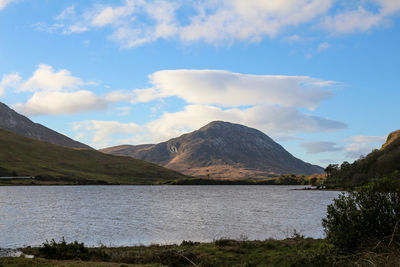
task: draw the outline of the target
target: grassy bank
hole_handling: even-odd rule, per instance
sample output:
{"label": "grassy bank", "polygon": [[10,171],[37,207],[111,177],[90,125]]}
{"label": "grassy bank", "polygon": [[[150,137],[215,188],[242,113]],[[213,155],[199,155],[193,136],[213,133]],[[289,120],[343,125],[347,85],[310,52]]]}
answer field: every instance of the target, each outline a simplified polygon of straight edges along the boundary
{"label": "grassy bank", "polygon": [[335,248],[322,239],[305,238],[296,234],[294,237],[283,240],[242,241],[223,239],[208,243],[201,243],[186,241],[179,245],[162,245],[109,248],[105,247],[87,248],[78,243],[65,244],[59,243],[49,243],[47,248],[27,248],[22,250],[27,254],[36,254],[36,259],[14,258],[0,258],[0,266],[375,266],[400,266],[400,251],[395,248],[386,248],[385,250],[367,251],[355,254],[340,255]]}
{"label": "grassy bank", "polygon": [[116,266],[124,266],[120,264],[136,264],[133,266],[192,266],[196,265],[201,266],[290,266],[294,264],[304,264],[314,260],[314,254],[324,246],[324,241],[314,239],[298,237],[294,237],[286,240],[244,241],[227,240],[223,239],[210,243],[198,243],[189,241],[185,241],[178,245],[166,245],[162,246],[158,245],[129,247],[109,248],[105,247],[95,248],[88,248],[82,247],[80,243],[62,245],[57,248],[54,247],[62,243],[53,244],[53,249],[25,248],[24,252],[28,254],[33,254],[39,257],[35,259],[11,258],[0,259],[0,264],[7,266],[21,266],[17,264],[25,264],[25,266],[74,266],[79,263],[79,266],[101,266],[100,264],[111,263]]}

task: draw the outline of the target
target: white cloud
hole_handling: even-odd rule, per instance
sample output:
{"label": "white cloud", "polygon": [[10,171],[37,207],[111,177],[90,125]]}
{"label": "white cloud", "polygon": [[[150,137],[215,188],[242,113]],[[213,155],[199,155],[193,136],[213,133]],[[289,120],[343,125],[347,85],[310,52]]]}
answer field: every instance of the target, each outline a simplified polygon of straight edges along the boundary
{"label": "white cloud", "polygon": [[177,28],[175,16],[175,12],[179,4],[164,0],[147,1],[139,0],[125,0],[122,4],[118,5],[95,4],[91,7],[85,10],[78,16],[75,11],[75,7],[71,6],[62,11],[55,19],[59,22],[51,26],[41,25],[40,29],[44,29],[50,32],[54,31],[56,25],[63,25],[60,30],[62,34],[73,34],[106,27],[110,27],[113,31],[108,37],[123,46],[121,47],[129,48],[153,41],[160,38],[167,38],[176,35]]}
{"label": "white cloud", "polygon": [[26,115],[48,115],[71,114],[84,112],[88,111],[105,109],[107,106],[107,102],[90,91],[80,90],[81,91],[69,92],[51,92],[47,91],[37,92],[25,103],[19,103],[13,106],[16,110]]}
{"label": "white cloud", "polygon": [[326,17],[323,23],[323,27],[335,33],[340,34],[347,34],[355,32],[360,32],[366,31],[380,24],[384,18],[381,13],[374,13],[366,10],[362,7],[360,7],[356,10],[353,10],[338,14],[334,16],[330,16]]}
{"label": "white cloud", "polygon": [[300,36],[301,35],[296,34],[289,36],[288,36],[282,39],[285,41],[291,43],[302,42],[307,40],[308,39]]}
{"label": "white cloud", "polygon": [[120,136],[133,135],[141,131],[142,127],[134,123],[122,123],[115,121],[108,121],[88,120],[90,121],[75,122],[73,126],[73,131],[85,131],[86,135],[81,132],[77,134],[83,139],[87,134],[87,133],[91,133],[92,138],[88,141],[95,147],[100,148],[104,147],[109,146],[112,141],[119,141],[114,139],[116,135]]}
{"label": "white cloud", "polygon": [[[152,87],[147,89],[138,89],[133,92],[137,95],[131,101],[146,102],[156,99],[164,98],[172,96],[176,96],[191,104],[216,105],[227,107],[251,105],[277,104],[285,106],[305,107],[312,110],[317,107],[320,102],[332,96],[332,93],[322,88],[334,84],[332,81],[324,81],[314,78],[306,76],[253,75],[236,73],[220,70],[167,70],[156,72],[149,76]],[[116,92],[114,97],[116,98],[122,92]]]}
{"label": "white cloud", "polygon": [[54,33],[59,31],[60,30],[65,31],[66,25],[58,23],[55,23],[51,25],[46,24],[46,23],[45,23],[40,22],[36,23],[32,26],[38,31],[46,32],[50,33]]}
{"label": "white cloud", "polygon": [[[127,20],[114,26],[114,32],[110,35],[110,39],[118,43],[123,47],[128,48],[136,47],[145,43],[152,42],[160,38],[168,38],[176,35],[178,28],[175,15],[175,12],[178,7],[178,5],[174,3],[162,0],[150,1],[145,2],[139,1],[137,5],[139,13],[147,17],[147,21],[151,21],[151,23],[146,23],[141,21],[135,16],[131,18],[127,18]],[[119,20],[122,16],[117,16]]]}
{"label": "white cloud", "polygon": [[307,153],[315,154],[319,153],[328,152],[340,151],[344,149],[343,147],[339,147],[335,142],[326,142],[323,141],[319,142],[312,142],[302,143],[301,146],[305,148],[306,148]]}
{"label": "white cloud", "polygon": [[91,10],[86,12],[85,16],[90,22],[91,26],[102,27],[111,24],[117,23],[122,19],[129,16],[134,12],[135,8],[135,1],[131,0],[127,0],[124,5],[117,7],[113,7],[105,5],[97,5]]}
{"label": "white cloud", "polygon": [[77,24],[73,25],[71,25],[66,28],[63,30],[63,34],[67,34],[80,33],[84,32],[89,31],[89,28],[85,26]]}
{"label": "white cloud", "polygon": [[261,130],[270,135],[275,137],[284,134],[292,134],[300,132],[306,132],[311,133],[316,132],[333,131],[346,128],[346,125],[340,122],[306,114],[301,113],[294,108],[288,107],[266,106],[258,106],[246,109],[230,108],[232,109],[222,109],[214,106],[196,105],[188,105],[184,110],[173,113],[165,113],[159,118],[147,124],[146,126],[150,134],[146,135],[152,140],[141,140],[147,142],[163,141],[197,129],[212,121],[219,120],[242,124]]}
{"label": "white cloud", "polygon": [[9,88],[16,88],[19,86],[21,79],[20,75],[17,73],[13,73],[15,74],[9,74],[3,75],[2,79],[0,82],[0,97],[4,95],[6,89]]}
{"label": "white cloud", "polygon": [[385,136],[353,136],[344,141],[351,142],[351,143],[346,146],[346,156],[353,159],[360,157],[362,155],[366,155],[374,149],[379,147],[385,142],[386,138]]}
{"label": "white cloud", "polygon": [[[368,0],[370,1],[359,2],[356,9],[348,9],[342,12],[333,15],[328,16],[323,20],[322,27],[334,33],[339,34],[350,34],[356,32],[364,32],[378,26],[385,25],[390,17],[400,11],[400,1],[396,0]],[[368,9],[367,7],[372,4],[378,5],[375,9]]]}
{"label": "white cloud", "polygon": [[335,83],[331,81],[325,81],[305,76],[251,75],[218,70],[167,70],[156,72],[149,76],[151,87],[146,89],[139,89],[131,91],[114,91],[105,96],[108,102],[129,102],[133,104],[140,102],[149,102],[157,99],[161,100],[173,96],[181,98],[186,102],[186,106],[180,111],[172,113],[165,112],[159,117],[144,125],[142,129],[127,139],[137,143],[160,142],[197,129],[214,120],[223,120],[247,125],[261,130],[274,137],[293,138],[294,134],[301,132],[311,133],[316,132],[336,131],[348,127],[344,123],[301,112],[297,109],[302,106],[312,110],[322,101],[332,96],[332,93],[323,88]]}
{"label": "white cloud", "polygon": [[31,77],[24,81],[17,73],[15,74],[4,75],[0,83],[0,95],[3,94],[5,89],[13,87],[16,92],[33,92],[33,95],[28,99],[26,103],[17,103],[14,107],[20,112],[26,115],[44,115],[49,114],[53,115],[78,113],[93,110],[99,110],[107,107],[107,101],[90,91],[80,88],[86,85],[94,85],[97,83],[91,82],[84,82],[81,78],[73,76],[68,70],[63,69],[55,71],[52,66],[44,64],[40,64]]}
{"label": "white cloud", "polygon": [[13,2],[17,2],[19,0],[0,0],[0,11],[2,10],[8,5]]}
{"label": "white cloud", "polygon": [[76,17],[75,12],[75,6],[73,5],[64,9],[60,14],[55,17],[56,20],[61,20],[72,19]]}
{"label": "white cloud", "polygon": [[295,26],[309,21],[327,12],[332,5],[332,0],[274,0],[270,1],[254,0],[250,1],[236,0],[222,0],[220,1],[211,1],[211,5],[203,4],[198,7],[199,13],[192,18],[190,24],[181,28],[180,33],[181,39],[188,41],[198,40],[201,39],[211,43],[226,40],[232,41],[237,40],[259,41],[265,36],[274,37],[286,27],[291,26]]}
{"label": "white cloud", "polygon": [[390,15],[400,11],[400,1],[396,0],[376,0],[376,2],[380,4],[382,6],[381,11],[382,14],[386,15]]}
{"label": "white cloud", "polygon": [[129,142],[135,144],[162,142],[189,132],[196,130],[212,121],[219,120],[242,124],[258,129],[264,132],[274,138],[278,138],[284,136],[286,141],[288,138],[299,140],[292,135],[298,132],[308,132],[306,133],[333,131],[342,129],[347,126],[340,122],[302,113],[291,107],[261,106],[245,109],[232,108],[230,109],[222,109],[217,107],[204,105],[188,105],[181,111],[173,113],[166,112],[160,117],[141,126],[134,124],[123,124],[113,121],[101,121],[79,122],[75,123],[74,130],[92,137],[87,141],[93,146],[99,148]]}
{"label": "white cloud", "polygon": [[[125,48],[131,48],[160,39],[175,38],[188,42],[201,40],[209,43],[218,44],[223,42],[230,44],[236,41],[258,42],[267,37],[273,38],[289,28],[293,29],[302,24],[309,24],[305,27],[315,28],[316,25],[338,34],[366,31],[374,27],[382,25],[391,16],[400,11],[400,5],[398,0],[361,0],[349,2],[344,1],[322,0],[213,0],[191,1],[156,0],[126,0],[118,4],[96,4],[84,10],[77,15],[73,6],[68,7],[56,17],[57,24],[40,28],[53,30],[63,24],[60,32],[66,34],[79,33],[93,29],[99,29],[106,28],[110,30],[109,38]],[[295,33],[286,41],[298,41],[302,39]]]}
{"label": "white cloud", "polygon": [[67,89],[74,89],[86,84],[80,78],[72,76],[68,70],[62,69],[58,71],[55,71],[52,66],[44,64],[40,64],[37,69],[33,74],[33,76],[19,86],[19,91],[35,92],[42,91],[61,91]]}

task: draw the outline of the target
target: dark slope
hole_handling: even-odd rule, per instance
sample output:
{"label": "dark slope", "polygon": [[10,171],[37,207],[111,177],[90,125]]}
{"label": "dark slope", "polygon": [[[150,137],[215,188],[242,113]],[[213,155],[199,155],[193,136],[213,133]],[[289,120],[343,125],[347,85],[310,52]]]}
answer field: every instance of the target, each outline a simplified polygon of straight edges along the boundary
{"label": "dark slope", "polygon": [[214,121],[198,130],[181,136],[159,144],[151,145],[129,146],[127,145],[103,149],[102,152],[117,155],[125,155],[151,162],[176,170],[188,175],[201,176],[208,176],[216,178],[240,178],[290,173],[301,174],[310,174],[324,172],[321,167],[306,163],[294,157],[281,146],[266,135],[260,131],[242,125],[219,121]]}
{"label": "dark slope", "polygon": [[10,108],[6,105],[0,102],[0,128],[14,133],[23,136],[59,145],[67,147],[87,149],[93,149],[86,145],[76,141],[68,137],[46,127],[40,124],[32,122],[31,120],[24,116],[16,112]]}
{"label": "dark slope", "polygon": [[131,184],[151,184],[168,180],[173,180],[179,178],[185,178],[184,175],[157,165],[129,157],[125,157],[109,155],[93,150],[68,148],[20,136],[4,130],[0,130],[0,176],[7,176],[12,174],[20,176],[49,176],[54,180],[73,179],[80,180],[84,179],[92,181],[105,181],[110,183]]}
{"label": "dark slope", "polygon": [[378,151],[378,149],[374,150],[365,157],[358,160],[352,163],[345,162],[340,165],[329,165],[326,170],[328,175],[327,179],[327,183],[332,185],[347,186],[360,185],[365,184],[374,179],[381,178],[385,176],[389,176],[396,172],[400,175],[400,130],[398,130],[389,134],[387,140]]}

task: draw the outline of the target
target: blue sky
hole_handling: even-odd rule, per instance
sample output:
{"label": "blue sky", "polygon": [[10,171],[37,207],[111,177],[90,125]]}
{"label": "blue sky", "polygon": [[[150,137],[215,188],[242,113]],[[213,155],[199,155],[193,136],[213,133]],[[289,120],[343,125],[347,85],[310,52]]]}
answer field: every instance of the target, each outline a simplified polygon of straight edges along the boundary
{"label": "blue sky", "polygon": [[389,132],[399,129],[400,25],[400,0],[361,0],[344,1],[322,0],[228,0],[156,0],[96,1],[0,0],[0,100],[35,121],[78,140],[98,148],[127,143],[134,144],[159,142],[196,129],[214,120],[224,120],[251,126],[264,132],[284,146],[289,152],[306,161],[324,166],[346,160],[352,161],[381,145]]}

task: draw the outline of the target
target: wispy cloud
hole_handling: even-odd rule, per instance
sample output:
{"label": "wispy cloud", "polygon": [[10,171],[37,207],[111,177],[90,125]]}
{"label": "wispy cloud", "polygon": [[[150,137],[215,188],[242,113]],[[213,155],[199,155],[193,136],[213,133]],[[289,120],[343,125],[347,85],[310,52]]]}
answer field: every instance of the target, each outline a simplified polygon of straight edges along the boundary
{"label": "wispy cloud", "polygon": [[[95,147],[100,148],[108,146],[114,142],[118,142],[121,140],[120,138],[126,138],[136,134],[142,130],[142,127],[134,123],[123,123],[116,121],[108,121],[88,120],[90,121],[75,122],[73,126],[73,131],[81,131],[76,135],[83,139],[88,135],[92,136],[88,142]],[[117,139],[115,138],[119,136]]]}
{"label": "wispy cloud", "polygon": [[21,79],[22,79],[18,73],[12,73],[14,74],[9,74],[3,75],[2,79],[0,82],[0,97],[4,95],[7,88],[16,88],[20,85]]}
{"label": "wispy cloud", "polygon": [[[230,44],[236,41],[258,42],[266,38],[273,38],[283,33],[289,28],[294,29],[301,24],[309,24],[313,28],[323,28],[331,33],[340,34],[348,34],[372,29],[386,23],[392,16],[400,11],[399,0],[376,0],[360,1],[356,6],[330,0],[282,0],[278,1],[238,0],[228,1],[224,0],[189,2],[185,1],[155,0],[146,1],[140,0],[126,0],[117,4],[94,4],[90,7],[78,12],[75,6],[69,6],[55,17],[55,24],[49,25],[37,23],[37,30],[57,31],[66,34],[82,33],[87,31],[99,29],[109,29],[108,38],[116,42],[122,47],[131,48],[161,39],[176,38],[184,42],[202,41],[213,44]],[[303,40],[297,32],[285,39],[290,42],[295,42]]]}
{"label": "wispy cloud", "polygon": [[[227,109],[222,109],[214,106],[204,105],[186,105],[183,110],[176,112],[165,112],[159,117],[141,126],[141,128],[130,128],[133,132],[122,131],[118,130],[123,128],[116,127],[111,131],[106,131],[109,135],[105,140],[113,141],[113,143],[103,143],[104,146],[117,145],[119,139],[116,137],[121,134],[129,134],[131,142],[138,143],[150,143],[161,142],[189,132],[197,129],[212,121],[219,120],[228,121],[245,125],[259,129],[263,131],[272,137],[285,135],[285,140],[290,139],[296,139],[291,134],[300,132],[307,133],[333,131],[344,129],[346,125],[340,122],[316,116],[304,114],[293,108],[289,108],[269,106],[258,106],[246,109],[231,108]],[[92,129],[90,133],[87,133],[85,128],[80,129],[76,128],[75,131],[81,131],[89,138],[88,141],[93,145],[98,138],[97,131],[102,132],[103,125],[108,129],[109,127],[104,121],[104,124],[97,124],[97,127]],[[76,125],[81,125],[78,121]]]}
{"label": "wispy cloud", "polygon": [[266,105],[253,107],[245,109],[232,108],[224,109],[213,106],[205,105],[188,105],[182,111],[171,113],[165,113],[159,118],[148,123],[147,126],[155,140],[163,141],[169,138],[197,129],[213,120],[222,120],[247,125],[259,129],[272,136],[287,135],[301,132],[305,133],[334,131],[346,128],[346,124],[336,121],[320,117],[302,113],[294,108],[288,107],[281,107]]}
{"label": "wispy cloud", "polygon": [[129,113],[131,109],[131,107],[129,106],[125,106],[121,107],[117,107],[116,109],[121,112],[118,114],[121,116],[125,116],[129,115]]}
{"label": "wispy cloud", "polygon": [[319,44],[317,48],[317,53],[323,52],[324,51],[328,49],[331,45],[327,42],[323,42]]}
{"label": "wispy cloud", "polygon": [[20,0],[0,0],[0,11],[4,9],[7,5],[11,4],[11,3],[19,1]]}
{"label": "wispy cloud", "polygon": [[328,152],[340,151],[344,150],[344,147],[340,147],[337,143],[333,142],[321,141],[317,141],[319,142],[310,142],[302,143],[301,146],[305,148],[306,148],[307,153],[315,154],[319,153]]}
{"label": "wispy cloud", "polygon": [[349,143],[346,147],[346,156],[350,158],[357,158],[363,155],[365,156],[375,148],[379,148],[385,141],[386,137],[384,136],[353,136],[344,141],[350,142]]}
{"label": "wispy cloud", "polygon": [[[376,0],[372,1],[365,1],[367,5],[363,6],[361,1],[355,9],[346,10],[337,14],[333,15],[329,15],[325,17],[322,23],[322,27],[336,34],[349,34],[357,32],[363,32],[368,31],[371,29],[385,24],[390,17],[394,14],[400,12],[400,1],[394,0]],[[375,8],[366,9],[370,3],[375,4]]]}

